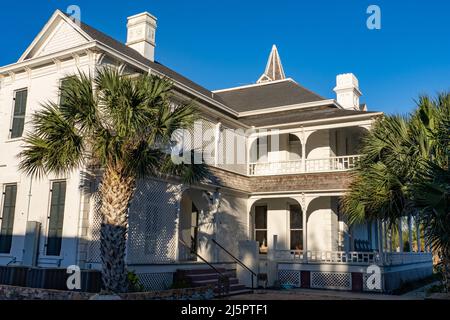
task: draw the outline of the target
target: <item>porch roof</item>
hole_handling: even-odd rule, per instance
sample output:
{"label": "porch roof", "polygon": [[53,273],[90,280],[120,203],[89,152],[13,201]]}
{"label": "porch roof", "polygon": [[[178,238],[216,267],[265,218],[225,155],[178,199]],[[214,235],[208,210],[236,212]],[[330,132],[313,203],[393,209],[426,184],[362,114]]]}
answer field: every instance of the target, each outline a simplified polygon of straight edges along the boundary
{"label": "porch roof", "polygon": [[280,124],[294,123],[308,121],[319,120],[323,120],[335,118],[344,117],[364,115],[368,115],[368,117],[378,114],[380,112],[373,112],[350,110],[340,109],[335,106],[328,105],[330,106],[321,106],[297,110],[281,111],[281,112],[266,114],[260,114],[243,117],[238,119],[243,123],[250,126],[260,127],[269,126]]}

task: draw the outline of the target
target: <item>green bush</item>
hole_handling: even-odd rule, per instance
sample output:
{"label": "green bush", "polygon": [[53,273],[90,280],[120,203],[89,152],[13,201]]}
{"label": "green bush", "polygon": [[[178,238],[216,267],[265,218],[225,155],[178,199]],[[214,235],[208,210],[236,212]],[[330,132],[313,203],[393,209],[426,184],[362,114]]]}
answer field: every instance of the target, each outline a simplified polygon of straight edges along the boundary
{"label": "green bush", "polygon": [[128,271],[128,279],[129,291],[132,292],[142,292],[144,291],[144,287],[140,282],[138,277],[135,272],[131,271]]}

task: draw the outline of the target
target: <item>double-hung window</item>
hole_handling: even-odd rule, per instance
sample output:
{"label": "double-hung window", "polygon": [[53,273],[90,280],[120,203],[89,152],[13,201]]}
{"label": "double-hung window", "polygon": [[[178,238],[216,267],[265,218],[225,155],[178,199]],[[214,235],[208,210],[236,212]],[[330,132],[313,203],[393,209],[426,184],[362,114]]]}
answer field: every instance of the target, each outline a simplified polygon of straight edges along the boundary
{"label": "double-hung window", "polygon": [[17,190],[17,184],[9,184],[4,187],[2,198],[2,205],[0,213],[0,253],[5,254],[10,253],[12,241],[13,233],[15,211]]}
{"label": "double-hung window", "polygon": [[50,207],[48,221],[48,233],[46,253],[49,256],[59,256],[61,252],[61,247],[63,231],[64,213],[65,206],[66,188],[66,181],[52,181],[51,194]]}
{"label": "double-hung window", "polygon": [[259,242],[260,253],[264,254],[267,253],[267,206],[256,206],[255,209],[255,240]]}
{"label": "double-hung window", "polygon": [[290,213],[290,250],[303,250],[303,223],[302,210],[300,205],[290,205],[289,209]]}
{"label": "double-hung window", "polygon": [[22,89],[15,92],[14,97],[14,107],[13,114],[12,123],[10,131],[10,139],[19,138],[22,136],[24,129],[25,121],[26,107],[27,103],[28,89]]}

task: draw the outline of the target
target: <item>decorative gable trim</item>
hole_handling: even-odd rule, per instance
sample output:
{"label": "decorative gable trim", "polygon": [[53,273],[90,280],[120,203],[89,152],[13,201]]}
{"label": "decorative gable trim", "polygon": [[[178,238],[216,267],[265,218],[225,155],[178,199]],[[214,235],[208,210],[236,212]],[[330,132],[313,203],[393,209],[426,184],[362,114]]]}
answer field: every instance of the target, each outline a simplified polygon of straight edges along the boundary
{"label": "decorative gable trim", "polygon": [[[75,23],[72,20],[59,10],[56,10],[52,16],[30,45],[22,55],[18,61],[18,62],[22,62],[31,58],[38,56],[41,52],[42,48],[46,46],[56,33],[63,25],[61,21],[68,24],[78,35],[74,45],[75,46],[82,44],[82,41],[89,42],[94,40],[86,33]],[[49,52],[50,54],[55,52]]]}

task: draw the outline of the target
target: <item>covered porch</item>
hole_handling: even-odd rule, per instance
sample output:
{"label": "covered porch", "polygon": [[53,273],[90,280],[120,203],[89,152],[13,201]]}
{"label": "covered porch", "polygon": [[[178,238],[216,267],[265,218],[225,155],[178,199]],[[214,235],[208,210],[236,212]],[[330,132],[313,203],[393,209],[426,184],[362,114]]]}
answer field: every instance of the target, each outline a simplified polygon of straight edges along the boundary
{"label": "covered porch", "polygon": [[[432,256],[431,249],[424,241],[420,226],[416,225],[413,218],[399,220],[397,231],[389,231],[383,223],[376,222],[350,227],[339,207],[339,199],[343,194],[339,192],[319,192],[313,193],[291,194],[253,197],[249,215],[251,228],[249,237],[259,243],[259,273],[267,273],[269,284],[289,285],[296,287],[349,290],[370,291],[388,292],[397,288],[401,283],[418,279],[431,275],[432,271]],[[372,272],[379,272],[382,283],[381,288],[368,286],[368,280]]]}
{"label": "covered porch", "polygon": [[359,150],[360,141],[366,132],[368,131],[367,126],[358,126],[354,125],[350,127],[318,129],[297,129],[278,131],[271,131],[263,132],[254,135],[249,138],[249,157],[248,173],[251,176],[266,175],[274,175],[319,172],[342,171],[353,169],[360,157]]}

